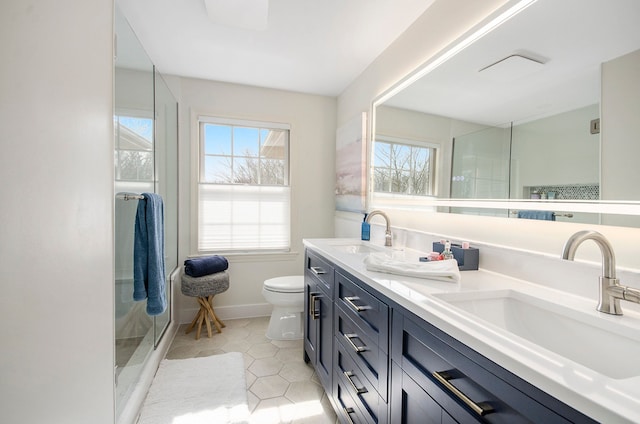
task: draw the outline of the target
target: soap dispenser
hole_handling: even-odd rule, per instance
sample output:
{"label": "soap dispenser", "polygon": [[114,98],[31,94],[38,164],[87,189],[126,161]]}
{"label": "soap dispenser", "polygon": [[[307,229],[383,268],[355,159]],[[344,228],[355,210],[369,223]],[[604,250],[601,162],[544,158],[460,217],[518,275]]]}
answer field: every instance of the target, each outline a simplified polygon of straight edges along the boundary
{"label": "soap dispenser", "polygon": [[370,240],[370,224],[366,221],[368,214],[366,213],[365,212],[361,228],[361,240],[368,241]]}
{"label": "soap dispenser", "polygon": [[446,240],[444,250],[442,254],[444,260],[453,259],[454,259],[454,256],[452,252],[451,251],[451,244],[449,240]]}

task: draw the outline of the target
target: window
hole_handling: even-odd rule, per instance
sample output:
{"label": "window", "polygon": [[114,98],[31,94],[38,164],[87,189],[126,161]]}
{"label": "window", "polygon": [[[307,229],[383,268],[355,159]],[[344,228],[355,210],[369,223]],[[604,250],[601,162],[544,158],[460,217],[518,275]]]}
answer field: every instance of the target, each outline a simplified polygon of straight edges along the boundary
{"label": "window", "polygon": [[289,135],[289,125],[199,117],[198,234],[198,251],[261,251],[266,250],[287,251],[290,246]]}
{"label": "window", "polygon": [[386,138],[380,138],[374,141],[372,165],[373,192],[380,193],[398,194],[408,196],[434,196],[434,166],[436,154],[436,148],[423,143],[419,144],[405,140]]}
{"label": "window", "polygon": [[153,118],[114,115],[115,141],[115,173],[117,181],[153,181],[154,164],[153,151]]}

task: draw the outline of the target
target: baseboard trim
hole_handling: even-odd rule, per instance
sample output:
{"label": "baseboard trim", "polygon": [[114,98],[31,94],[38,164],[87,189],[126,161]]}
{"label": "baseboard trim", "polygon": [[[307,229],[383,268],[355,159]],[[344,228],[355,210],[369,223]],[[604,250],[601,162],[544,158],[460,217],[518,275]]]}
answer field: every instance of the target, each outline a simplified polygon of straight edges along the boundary
{"label": "baseboard trim", "polygon": [[[239,305],[227,306],[214,306],[215,313],[221,320],[262,317],[271,315],[272,309],[272,305],[268,303],[264,303],[260,304]],[[199,308],[190,308],[180,311],[180,317],[179,322],[182,324],[186,324],[190,323],[198,312]]]}

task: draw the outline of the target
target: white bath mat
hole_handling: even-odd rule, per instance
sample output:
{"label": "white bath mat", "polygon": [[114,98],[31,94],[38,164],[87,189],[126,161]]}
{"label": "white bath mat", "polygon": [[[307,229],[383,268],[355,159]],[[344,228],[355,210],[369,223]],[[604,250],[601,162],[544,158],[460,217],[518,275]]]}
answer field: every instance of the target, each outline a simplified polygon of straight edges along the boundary
{"label": "white bath mat", "polygon": [[246,389],[246,382],[244,364],[242,354],[234,352],[206,357],[177,360],[163,360],[160,364],[142,408],[138,424],[195,424],[228,423],[246,423],[249,416]]}

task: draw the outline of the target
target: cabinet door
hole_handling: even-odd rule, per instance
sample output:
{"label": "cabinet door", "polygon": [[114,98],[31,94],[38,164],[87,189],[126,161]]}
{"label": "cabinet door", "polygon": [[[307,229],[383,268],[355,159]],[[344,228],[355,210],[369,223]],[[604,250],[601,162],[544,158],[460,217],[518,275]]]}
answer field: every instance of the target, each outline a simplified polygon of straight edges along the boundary
{"label": "cabinet door", "polygon": [[331,297],[322,290],[319,290],[315,298],[315,303],[318,309],[316,323],[317,340],[316,345],[316,372],[326,392],[330,395],[332,384],[333,344],[333,303]]}
{"label": "cabinet door", "polygon": [[304,358],[306,363],[310,362],[315,366],[317,362],[317,348],[316,346],[318,337],[317,332],[318,328],[317,321],[319,315],[316,297],[318,294],[317,284],[312,277],[305,275],[305,286],[304,321]]}
{"label": "cabinet door", "polygon": [[313,277],[305,275],[304,347],[305,361],[312,363],[323,386],[328,394],[331,391],[333,339],[333,303],[331,299]]}

